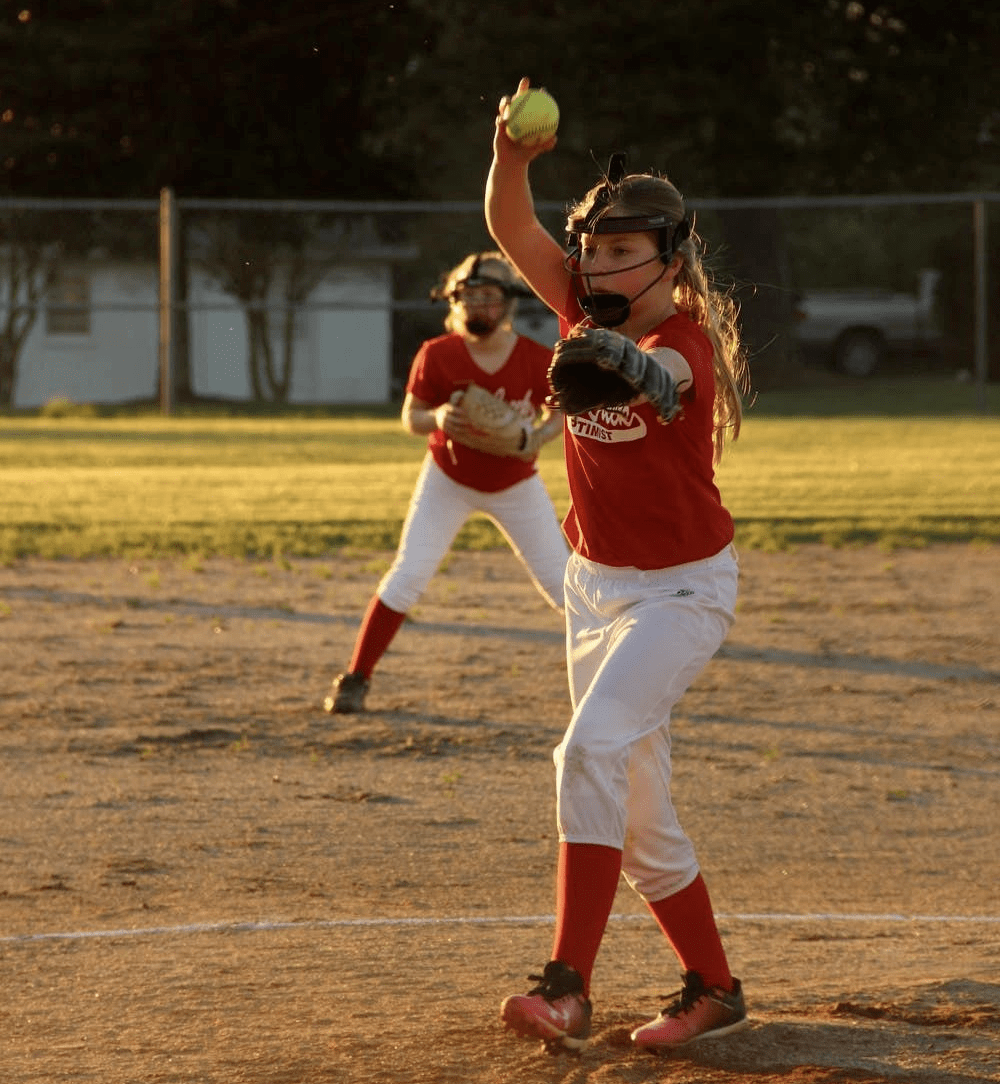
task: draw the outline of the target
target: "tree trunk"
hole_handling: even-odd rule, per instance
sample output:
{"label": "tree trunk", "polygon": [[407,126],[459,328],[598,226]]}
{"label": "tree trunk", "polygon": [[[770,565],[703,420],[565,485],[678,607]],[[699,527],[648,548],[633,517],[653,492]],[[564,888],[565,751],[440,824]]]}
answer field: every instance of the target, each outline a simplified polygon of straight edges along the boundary
{"label": "tree trunk", "polygon": [[[28,306],[19,306],[9,312],[5,326],[0,331],[0,407],[9,408],[13,407],[18,374],[19,360],[25,342],[38,317],[38,308],[35,304]],[[12,289],[11,296],[15,295]]]}
{"label": "tree trunk", "polygon": [[282,364],[280,377],[276,378],[275,389],[275,400],[284,404],[288,402],[292,376],[294,360],[296,320],[296,307],[290,303],[283,312],[281,352]]}
{"label": "tree trunk", "polygon": [[13,406],[13,397],[17,374],[17,353],[8,341],[0,339],[0,408],[9,408]]}
{"label": "tree trunk", "polygon": [[248,307],[246,313],[248,336],[248,370],[250,379],[252,396],[255,402],[261,402],[265,400],[262,376],[262,352],[266,347],[267,327],[265,314]]}

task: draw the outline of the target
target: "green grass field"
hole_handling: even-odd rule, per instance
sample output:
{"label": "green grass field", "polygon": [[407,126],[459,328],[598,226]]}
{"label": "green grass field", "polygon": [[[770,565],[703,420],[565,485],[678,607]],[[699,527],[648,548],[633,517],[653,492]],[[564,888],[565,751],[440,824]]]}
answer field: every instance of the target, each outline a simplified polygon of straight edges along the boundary
{"label": "green grass field", "polygon": [[[75,417],[18,416],[0,419],[0,468],[3,486],[0,561],[27,557],[156,556],[160,555],[317,556],[339,549],[394,549],[425,444],[403,432],[394,408],[364,414],[300,412],[283,417],[236,417],[192,411],[170,418],[127,412]],[[740,546],[777,549],[807,542],[920,546],[939,541],[993,543],[1000,540],[1000,389],[990,386],[986,412],[975,409],[972,390],[949,381],[911,380],[762,395],[747,412],[742,438],[729,448],[717,480],[736,521]],[[559,442],[544,451],[540,468],[560,514],[566,509],[568,496]],[[456,544],[466,549],[503,545],[491,523],[476,516],[463,530]]]}

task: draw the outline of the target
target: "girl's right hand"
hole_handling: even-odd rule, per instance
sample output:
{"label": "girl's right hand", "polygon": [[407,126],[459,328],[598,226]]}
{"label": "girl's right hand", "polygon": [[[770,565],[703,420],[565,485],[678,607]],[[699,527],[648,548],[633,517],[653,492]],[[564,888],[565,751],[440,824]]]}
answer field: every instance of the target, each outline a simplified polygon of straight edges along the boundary
{"label": "girl's right hand", "polygon": [[457,408],[451,401],[447,401],[436,408],[433,412],[434,421],[437,429],[448,435],[454,435],[449,433],[449,421],[452,420]]}
{"label": "girl's right hand", "polygon": [[[459,402],[450,400],[437,407],[434,411],[434,418],[437,428],[448,437],[464,443],[478,432],[472,424]],[[453,399],[460,400],[460,393],[456,393]]]}
{"label": "girl's right hand", "polygon": [[[548,141],[528,146],[522,145],[511,139],[506,130],[506,118],[513,95],[505,96],[500,100],[496,122],[496,130],[494,140],[494,154],[499,162],[516,162],[526,164],[542,154],[552,150],[557,142],[557,136],[553,135]],[[530,87],[530,78],[522,77],[515,93],[520,93]]]}

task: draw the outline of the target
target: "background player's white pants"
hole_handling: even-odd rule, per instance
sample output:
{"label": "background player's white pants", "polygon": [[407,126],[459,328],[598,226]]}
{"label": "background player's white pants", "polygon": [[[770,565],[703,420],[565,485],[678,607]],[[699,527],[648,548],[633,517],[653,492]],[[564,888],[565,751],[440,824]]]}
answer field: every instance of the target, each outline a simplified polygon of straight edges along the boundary
{"label": "background player's white pants", "polygon": [[738,566],[735,551],[729,547],[707,560],[651,572],[598,565],[573,553],[566,571],[567,659],[574,716],[554,756],[557,773],[557,815],[560,840],[612,847],[623,850],[623,872],[630,886],[652,903],[681,890],[697,877],[698,867],[693,846],[679,824],[671,796],[670,716],[673,706],[719,648],[733,622],[737,592]]}
{"label": "background player's white pants", "polygon": [[376,591],[385,606],[404,614],[419,600],[465,521],[475,512],[482,512],[495,522],[544,598],[556,609],[562,610],[565,572],[569,549],[550,497],[538,473],[499,492],[482,492],[456,483],[443,472],[429,454],[425,457],[409,506],[396,557]]}

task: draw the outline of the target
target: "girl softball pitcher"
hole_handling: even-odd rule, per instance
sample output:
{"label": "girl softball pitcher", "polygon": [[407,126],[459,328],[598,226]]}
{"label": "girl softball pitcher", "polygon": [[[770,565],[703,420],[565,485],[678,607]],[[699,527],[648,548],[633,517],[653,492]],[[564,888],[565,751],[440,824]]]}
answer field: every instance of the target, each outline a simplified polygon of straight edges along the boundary
{"label": "girl softball pitcher", "polygon": [[[568,215],[568,253],[541,225],[534,212],[528,172],[531,159],[555,146],[555,138],[531,147],[515,143],[505,130],[506,97],[499,106],[485,212],[492,237],[533,290],[561,319],[550,378],[554,395],[566,413],[565,452],[572,504],[563,525],[572,546],[566,577],[567,658],[573,715],[555,755],[559,847],[556,880],[556,923],[551,958],[527,994],[507,997],[500,1012],[506,1026],[522,1036],[542,1038],[550,1049],[581,1048],[590,1034],[590,978],[621,876],[644,899],[681,963],[683,987],[660,1015],[631,1032],[635,1046],[655,1052],[735,1030],[747,1022],[741,983],[731,973],[692,844],[679,823],[671,798],[671,709],[721,645],[734,619],[738,573],[733,524],[713,480],[726,429],[738,435],[746,363],[737,338],[735,306],[709,284],[680,194],[663,176],[625,173],[621,157]],[[588,371],[596,393],[578,386]]]}
{"label": "girl softball pitcher", "polygon": [[[335,677],[323,707],[331,713],[361,712],[373,672],[412,607],[423,593],[464,522],[475,512],[484,513],[497,524],[543,597],[556,609],[563,609],[563,587],[568,548],[552,503],[535,466],[539,449],[562,432],[562,414],[545,406],[550,349],[513,331],[512,322],[518,293],[527,293],[501,252],[470,254],[448,274],[442,287],[431,295],[448,301],[447,333],[423,343],[412,364],[402,411],[402,424],[411,434],[428,436],[428,448],[409,507],[395,560],[376,590],[362,621],[348,669]],[[495,395],[520,413],[524,427],[516,436],[503,438],[474,426],[460,403],[461,395],[473,383]]]}

